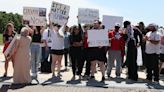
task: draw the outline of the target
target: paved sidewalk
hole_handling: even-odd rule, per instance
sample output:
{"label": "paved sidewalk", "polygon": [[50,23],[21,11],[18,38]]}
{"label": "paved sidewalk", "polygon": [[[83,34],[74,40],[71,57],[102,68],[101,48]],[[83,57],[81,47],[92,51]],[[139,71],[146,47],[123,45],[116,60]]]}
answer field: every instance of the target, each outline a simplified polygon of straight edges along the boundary
{"label": "paved sidewalk", "polygon": [[[0,92],[36,92],[36,90],[40,92],[84,92],[82,91],[89,92],[131,92],[164,92],[164,75],[161,81],[160,79],[160,84],[148,83],[144,81],[144,80],[146,76],[144,72],[142,71],[139,72],[139,78],[140,78],[138,82],[136,82],[126,79],[126,69],[123,69],[122,76],[121,74],[121,79],[115,79],[115,69],[112,70],[112,76],[113,78],[109,80],[106,80],[105,83],[98,82],[101,80],[101,73],[99,72],[94,76],[96,76],[96,80],[98,80],[99,81],[91,80],[87,81],[85,80],[79,81],[77,75],[77,80],[73,81],[71,81],[72,74],[71,69],[70,67],[69,70],[70,71],[61,72],[62,76],[61,79],[60,79],[56,77],[52,78],[52,74],[46,74],[38,73],[38,78],[39,84],[37,85],[31,85],[27,86],[21,85],[12,85],[12,77],[13,71],[11,62],[10,62],[8,74],[9,77],[6,78],[0,77]],[[4,57],[1,52],[0,55],[0,67],[1,67],[0,72],[0,76],[2,76],[4,72],[4,62],[1,62],[2,61],[4,61]],[[33,84],[37,84],[37,81],[35,80],[32,81]],[[0,46],[0,53],[2,49],[2,46]],[[64,68],[65,67],[62,67],[62,71]]]}

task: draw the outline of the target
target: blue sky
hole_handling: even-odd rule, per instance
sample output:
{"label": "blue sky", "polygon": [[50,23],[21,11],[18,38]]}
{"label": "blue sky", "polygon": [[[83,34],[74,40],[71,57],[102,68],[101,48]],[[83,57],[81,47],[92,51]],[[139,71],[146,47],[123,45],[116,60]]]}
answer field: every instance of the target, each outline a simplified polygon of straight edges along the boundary
{"label": "blue sky", "polygon": [[[164,26],[164,20],[162,20],[164,16],[164,10],[163,12],[164,6],[164,0],[54,0],[65,4],[67,4],[71,6],[70,14],[70,18],[69,25],[72,25],[77,23],[76,17],[77,15],[77,9],[80,8],[94,8],[99,9],[100,13],[100,19],[103,14],[107,15],[122,16],[124,17],[124,20],[130,20],[134,25],[141,21],[144,21],[146,25],[147,24],[152,23],[156,23],[160,25]],[[47,8],[48,12],[49,12],[52,0],[0,0],[0,11],[4,11],[18,13],[22,14],[23,8],[21,7],[25,6],[42,7]]]}

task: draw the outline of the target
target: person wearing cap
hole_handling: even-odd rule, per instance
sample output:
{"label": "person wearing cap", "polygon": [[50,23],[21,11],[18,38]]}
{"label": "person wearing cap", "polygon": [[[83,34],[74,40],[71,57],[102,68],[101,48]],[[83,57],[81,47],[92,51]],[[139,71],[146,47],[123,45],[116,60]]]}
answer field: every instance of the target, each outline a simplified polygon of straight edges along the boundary
{"label": "person wearing cap", "polygon": [[116,23],[115,26],[116,27],[112,30],[110,30],[108,35],[111,43],[111,45],[108,51],[108,55],[107,68],[107,74],[109,79],[110,77],[112,68],[114,64],[115,59],[116,61],[116,78],[120,78],[121,72],[122,59],[122,55],[121,51],[122,53],[122,48],[126,47],[124,45],[124,41],[123,36],[120,32],[120,24]]}
{"label": "person wearing cap", "polygon": [[159,62],[160,46],[161,37],[160,33],[156,30],[158,30],[158,26],[155,24],[149,24],[148,27],[149,32],[147,33],[145,38],[146,42],[146,52],[145,50],[146,54],[146,62],[147,74],[147,78],[146,78],[148,81],[152,81],[153,75],[154,77],[154,82],[157,83],[159,82]]}
{"label": "person wearing cap", "polygon": [[[126,60],[126,64],[128,68],[128,79],[136,81],[138,80],[138,76],[137,69],[138,71],[137,60],[137,49],[142,43],[142,35],[140,31],[141,30],[139,30],[136,28],[132,26],[131,27],[131,22],[127,21],[125,21],[124,24],[124,33],[123,31],[125,42],[126,40],[127,51]],[[139,40],[138,38],[139,36]]]}

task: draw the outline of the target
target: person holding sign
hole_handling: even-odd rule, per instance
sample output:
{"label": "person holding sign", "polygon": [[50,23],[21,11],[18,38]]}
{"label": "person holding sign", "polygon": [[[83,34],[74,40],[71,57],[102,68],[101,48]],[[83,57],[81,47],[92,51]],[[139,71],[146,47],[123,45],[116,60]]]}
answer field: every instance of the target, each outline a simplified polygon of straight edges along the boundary
{"label": "person holding sign", "polygon": [[41,58],[41,27],[39,26],[34,27],[32,29],[33,31],[31,33],[32,40],[31,49],[31,61],[32,75],[34,78],[37,78],[37,75],[39,63],[41,59],[40,56]]}
{"label": "person holding sign", "polygon": [[[99,64],[102,75],[102,80],[100,81],[104,82],[105,80],[105,67],[106,55],[104,54],[105,52],[105,48],[100,46],[101,47],[90,47],[89,50],[89,61],[91,61],[91,79],[95,79],[94,73],[96,72],[96,63],[98,63]],[[101,24],[97,19],[94,23],[94,27],[92,27],[96,30],[100,30],[100,26]]]}
{"label": "person holding sign", "polygon": [[[15,33],[14,32],[14,25],[12,23],[8,23],[6,27],[6,29],[3,35],[3,41],[4,45],[3,52],[4,53],[8,47],[10,43],[14,37]],[[6,77],[7,76],[8,64],[10,60],[5,56],[5,72],[3,76],[4,77]],[[14,67],[14,61],[12,57],[11,56],[11,60],[13,64]]]}
{"label": "person holding sign", "polygon": [[[61,76],[60,72],[61,66],[61,62],[64,52],[64,38],[62,34],[60,34],[60,30],[61,31],[64,30],[65,28],[65,27],[67,23],[63,26],[61,27],[62,29],[60,29],[60,25],[55,24],[57,25],[55,25],[52,23],[50,19],[51,13],[49,15],[49,21],[50,27],[51,37],[52,43],[51,48],[52,60],[51,69],[52,73],[52,77],[55,76],[55,67],[57,63],[57,70],[58,74],[57,72],[57,77],[60,77]],[[63,32],[64,35],[64,31]]]}

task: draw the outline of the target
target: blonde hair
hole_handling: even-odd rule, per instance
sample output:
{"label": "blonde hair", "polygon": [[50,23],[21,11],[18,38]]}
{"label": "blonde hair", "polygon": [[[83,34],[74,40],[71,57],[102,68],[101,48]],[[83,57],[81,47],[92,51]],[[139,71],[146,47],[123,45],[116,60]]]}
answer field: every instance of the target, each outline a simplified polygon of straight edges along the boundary
{"label": "blonde hair", "polygon": [[29,35],[29,28],[27,27],[23,27],[21,30],[20,34],[22,35],[20,36],[25,36],[25,37]]}

